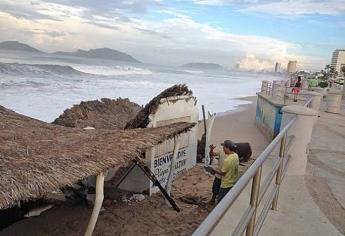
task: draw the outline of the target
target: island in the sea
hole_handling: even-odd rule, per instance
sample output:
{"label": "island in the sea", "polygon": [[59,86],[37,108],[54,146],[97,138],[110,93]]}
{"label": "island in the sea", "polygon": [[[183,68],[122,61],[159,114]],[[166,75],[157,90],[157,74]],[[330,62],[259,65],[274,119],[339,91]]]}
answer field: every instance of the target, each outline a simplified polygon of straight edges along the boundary
{"label": "island in the sea", "polygon": [[216,70],[220,70],[225,68],[220,65],[215,63],[205,63],[198,62],[194,63],[188,63],[181,66],[181,67],[191,69],[199,69]]}

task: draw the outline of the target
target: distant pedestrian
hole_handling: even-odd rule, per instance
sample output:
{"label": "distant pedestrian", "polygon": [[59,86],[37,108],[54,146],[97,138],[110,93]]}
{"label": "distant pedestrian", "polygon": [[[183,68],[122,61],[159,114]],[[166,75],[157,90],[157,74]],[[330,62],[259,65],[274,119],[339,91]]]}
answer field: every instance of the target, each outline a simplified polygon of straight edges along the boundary
{"label": "distant pedestrian", "polygon": [[[238,177],[239,158],[236,152],[236,146],[233,142],[229,140],[225,140],[221,145],[223,146],[224,159],[220,159],[218,168],[214,168],[210,167],[207,169],[211,174],[216,174],[214,181],[212,191],[213,189],[213,197],[212,195],[211,203],[215,202],[216,195],[218,204],[223,198],[230,190],[236,182]],[[220,158],[223,156],[220,154]],[[220,186],[218,185],[220,181]]]}
{"label": "distant pedestrian", "polygon": [[294,102],[297,102],[297,97],[300,92],[300,89],[302,85],[301,81],[301,77],[299,76],[298,75],[298,79],[295,85],[292,90],[292,92],[294,95]]}
{"label": "distant pedestrian", "polygon": [[298,79],[295,85],[296,88],[300,88],[302,84],[301,81],[301,76],[298,76]]}

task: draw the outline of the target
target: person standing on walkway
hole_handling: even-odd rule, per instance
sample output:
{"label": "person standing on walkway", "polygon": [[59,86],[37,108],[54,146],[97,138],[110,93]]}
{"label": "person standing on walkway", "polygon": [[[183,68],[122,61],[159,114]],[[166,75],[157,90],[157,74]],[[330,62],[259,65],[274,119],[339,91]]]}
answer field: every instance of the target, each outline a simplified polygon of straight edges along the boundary
{"label": "person standing on walkway", "polygon": [[230,190],[236,182],[238,177],[239,159],[238,155],[236,153],[236,146],[233,142],[229,140],[225,140],[221,145],[223,146],[223,150],[225,158],[224,159],[220,169],[215,169],[211,167],[210,166],[208,171],[212,174],[216,174],[220,176],[221,178],[217,201],[220,202],[223,198]]}
{"label": "person standing on walkway", "polygon": [[292,89],[292,93],[294,94],[294,102],[297,102],[297,97],[300,92],[300,89],[302,85],[301,80],[301,76],[298,76],[298,77],[297,81],[295,85]]}

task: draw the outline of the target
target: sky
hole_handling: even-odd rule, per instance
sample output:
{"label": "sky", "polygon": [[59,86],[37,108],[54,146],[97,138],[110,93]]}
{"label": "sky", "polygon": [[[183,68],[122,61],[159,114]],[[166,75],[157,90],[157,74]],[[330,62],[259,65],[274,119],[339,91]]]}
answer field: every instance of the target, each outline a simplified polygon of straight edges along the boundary
{"label": "sky", "polygon": [[0,0],[0,41],[16,40],[48,52],[107,47],[125,52],[146,63],[168,65],[179,65],[190,62],[202,62],[217,63],[231,69],[238,65],[245,70],[272,70],[276,61],[280,63],[284,69],[289,60],[297,60],[299,69],[308,70],[320,70],[330,62],[332,52],[337,48],[345,48],[345,0],[185,0],[40,0]]}

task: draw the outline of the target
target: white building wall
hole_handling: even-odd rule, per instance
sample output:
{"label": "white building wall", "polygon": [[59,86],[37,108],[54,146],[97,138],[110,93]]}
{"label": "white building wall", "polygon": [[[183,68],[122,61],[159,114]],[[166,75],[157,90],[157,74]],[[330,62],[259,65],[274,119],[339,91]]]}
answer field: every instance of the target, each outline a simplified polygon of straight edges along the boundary
{"label": "white building wall", "polygon": [[[178,122],[184,122],[197,123],[199,119],[199,112],[195,105],[196,101],[194,97],[188,96],[174,97],[163,99],[156,113],[150,117],[151,122],[149,123],[148,127],[158,127]],[[150,160],[151,171],[155,174],[157,178],[164,187],[167,182],[171,163],[170,158],[173,154],[174,144],[174,140],[172,139],[156,146],[146,153],[146,159]],[[197,140],[197,126],[194,126],[190,132],[179,135],[178,139],[179,141],[179,151],[176,162],[175,167],[174,177],[192,167],[196,164]],[[150,183],[150,194],[160,191],[159,189]]]}
{"label": "white building wall", "polygon": [[[196,101],[194,97],[190,96],[179,96],[162,99],[160,104],[155,114],[149,115],[150,122],[147,127],[158,127],[178,122],[183,122],[198,123],[199,117],[199,113],[196,107]],[[150,150],[146,151],[144,163],[150,168],[164,188],[167,182],[171,165],[170,158],[172,156],[174,147],[174,138],[156,146]],[[187,133],[181,134],[178,136],[179,146],[179,153],[176,162],[174,176],[179,174],[194,166],[196,163],[197,141],[197,126],[195,126]],[[138,167],[135,167],[119,187],[121,189],[139,192],[146,190],[151,194],[159,191],[158,187],[153,186],[152,182],[148,179]]]}
{"label": "white building wall", "polygon": [[340,72],[342,66],[345,66],[345,49],[338,49],[333,52],[333,54],[331,64],[335,69],[336,71]]}

